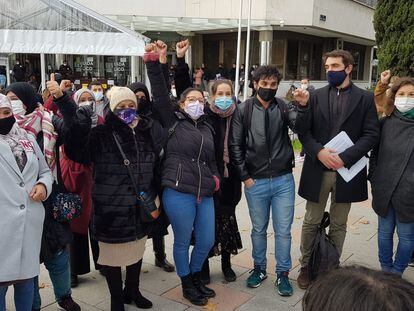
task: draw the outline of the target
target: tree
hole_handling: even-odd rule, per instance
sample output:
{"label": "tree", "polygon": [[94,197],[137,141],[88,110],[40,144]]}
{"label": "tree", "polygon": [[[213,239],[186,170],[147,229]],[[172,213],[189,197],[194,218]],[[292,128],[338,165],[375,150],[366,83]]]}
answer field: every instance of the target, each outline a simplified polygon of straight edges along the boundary
{"label": "tree", "polygon": [[374,26],[376,33],[376,39],[378,47],[378,57],[380,70],[391,69],[393,75],[406,76],[414,76],[414,0],[379,0],[374,16]]}

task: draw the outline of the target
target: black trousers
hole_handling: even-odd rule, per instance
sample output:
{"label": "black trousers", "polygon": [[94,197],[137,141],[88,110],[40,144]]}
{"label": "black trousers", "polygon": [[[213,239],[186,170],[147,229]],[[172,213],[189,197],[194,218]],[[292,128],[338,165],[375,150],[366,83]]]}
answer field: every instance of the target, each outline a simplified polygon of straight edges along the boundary
{"label": "black trousers", "polygon": [[96,270],[100,270],[101,266],[97,263],[99,255],[99,246],[97,241],[91,238],[90,230],[88,234],[84,235],[84,234],[73,233],[73,241],[70,246],[70,259],[71,275],[81,275],[89,273],[91,271],[90,266],[89,241],[90,239],[90,242],[94,264]]}

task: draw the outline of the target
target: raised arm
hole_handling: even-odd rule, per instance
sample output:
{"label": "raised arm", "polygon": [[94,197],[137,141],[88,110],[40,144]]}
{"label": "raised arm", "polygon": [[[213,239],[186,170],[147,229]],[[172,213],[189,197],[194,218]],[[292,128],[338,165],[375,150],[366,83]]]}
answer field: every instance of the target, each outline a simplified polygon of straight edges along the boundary
{"label": "raised arm", "polygon": [[67,93],[64,93],[54,78],[54,73],[51,76],[51,81],[47,81],[47,87],[54,98],[54,103],[58,106],[59,110],[63,117],[63,124],[60,124],[60,131],[63,132],[65,151],[70,159],[78,163],[87,164],[91,162],[91,141],[90,137],[92,108],[87,106],[79,108],[77,106]]}
{"label": "raised arm", "polygon": [[148,77],[150,82],[153,101],[153,108],[159,116],[161,124],[165,128],[170,128],[174,124],[175,120],[172,103],[164,76],[161,69],[160,60],[164,62],[164,53],[166,54],[167,47],[162,41],[157,41],[157,43],[153,43],[146,46],[146,52],[144,55],[144,61],[146,65]]}
{"label": "raised arm", "polygon": [[185,63],[185,55],[190,45],[188,39],[177,43],[176,47],[177,59],[177,65],[175,77],[175,83],[177,95],[178,99],[184,91],[186,89],[192,86],[192,80],[189,73],[189,68],[187,63]]}

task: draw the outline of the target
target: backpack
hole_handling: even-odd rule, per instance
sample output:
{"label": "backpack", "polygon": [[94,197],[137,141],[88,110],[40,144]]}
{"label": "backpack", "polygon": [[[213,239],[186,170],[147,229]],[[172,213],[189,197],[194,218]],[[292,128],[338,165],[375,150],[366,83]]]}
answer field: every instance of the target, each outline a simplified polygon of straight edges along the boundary
{"label": "backpack", "polygon": [[[246,101],[245,109],[244,110],[243,123],[243,127],[245,131],[246,137],[251,126],[252,115],[254,106],[254,102],[253,99],[249,99],[251,100]],[[278,105],[277,105],[281,112],[284,125],[288,126],[289,118],[289,110],[287,105],[284,101],[284,100],[277,98],[275,98],[277,102]]]}
{"label": "backpack", "polygon": [[308,265],[308,272],[309,280],[313,281],[317,278],[326,274],[330,271],[339,267],[339,253],[336,247],[333,242],[326,233],[326,229],[330,224],[330,216],[328,212],[325,212],[314,239],[311,254]]}
{"label": "backpack", "polygon": [[[174,133],[176,129],[180,122],[186,119],[184,115],[180,112],[175,112],[176,115],[178,119],[175,122],[169,129],[168,132],[167,140],[166,144],[168,141]],[[213,126],[207,121],[203,123],[212,131],[213,137],[216,133]]]}

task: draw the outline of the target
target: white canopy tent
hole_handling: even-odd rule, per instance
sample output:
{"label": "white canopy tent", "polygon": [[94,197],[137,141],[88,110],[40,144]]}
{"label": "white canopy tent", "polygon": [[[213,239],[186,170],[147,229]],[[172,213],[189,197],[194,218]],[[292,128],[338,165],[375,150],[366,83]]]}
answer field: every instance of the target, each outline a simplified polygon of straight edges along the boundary
{"label": "white canopy tent", "polygon": [[0,53],[33,53],[41,55],[42,84],[44,88],[45,79],[44,54],[64,54],[99,55],[139,56],[144,53],[145,44],[150,39],[109,19],[71,0],[0,0]]}

